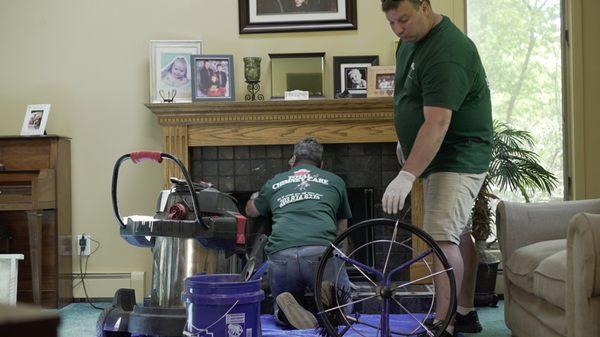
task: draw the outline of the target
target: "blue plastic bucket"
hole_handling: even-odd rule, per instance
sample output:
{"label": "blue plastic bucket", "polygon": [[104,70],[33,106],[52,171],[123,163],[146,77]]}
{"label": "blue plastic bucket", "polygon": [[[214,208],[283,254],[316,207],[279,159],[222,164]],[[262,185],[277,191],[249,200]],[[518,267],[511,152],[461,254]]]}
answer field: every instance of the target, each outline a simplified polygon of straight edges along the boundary
{"label": "blue plastic bucket", "polygon": [[261,337],[260,314],[260,304],[265,295],[260,286],[260,280],[242,281],[239,274],[200,274],[189,277],[185,280],[185,290],[182,296],[186,304],[186,320],[185,332],[187,336],[226,337]]}

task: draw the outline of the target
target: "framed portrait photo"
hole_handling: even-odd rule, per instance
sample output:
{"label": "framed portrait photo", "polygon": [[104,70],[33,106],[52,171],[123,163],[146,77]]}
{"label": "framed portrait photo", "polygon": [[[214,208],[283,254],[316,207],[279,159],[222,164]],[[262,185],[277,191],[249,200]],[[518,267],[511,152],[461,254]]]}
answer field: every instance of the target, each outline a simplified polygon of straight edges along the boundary
{"label": "framed portrait photo", "polygon": [[50,109],[51,104],[37,104],[33,105],[28,105],[26,111],[22,127],[21,135],[43,135],[45,131],[47,121]]}
{"label": "framed portrait photo", "polygon": [[395,66],[374,66],[369,68],[368,74],[369,82],[368,81],[367,97],[389,97],[393,96],[394,92]]}
{"label": "framed portrait photo", "polygon": [[334,30],[357,30],[357,0],[238,0],[239,7],[239,34],[279,32]]}
{"label": "framed portrait photo", "polygon": [[193,102],[202,101],[235,100],[234,85],[234,67],[232,55],[191,55],[190,60],[192,67],[192,98]]}
{"label": "framed portrait photo", "polygon": [[370,55],[366,56],[334,56],[333,59],[334,96],[347,90],[351,95],[353,97],[367,97],[367,91],[369,79],[368,70],[371,66],[375,66],[379,64],[379,57],[376,55]]}
{"label": "framed portrait photo", "polygon": [[151,103],[173,102],[192,102],[191,88],[192,78],[191,72],[190,55],[202,54],[202,42],[199,40],[150,40],[150,99]]}

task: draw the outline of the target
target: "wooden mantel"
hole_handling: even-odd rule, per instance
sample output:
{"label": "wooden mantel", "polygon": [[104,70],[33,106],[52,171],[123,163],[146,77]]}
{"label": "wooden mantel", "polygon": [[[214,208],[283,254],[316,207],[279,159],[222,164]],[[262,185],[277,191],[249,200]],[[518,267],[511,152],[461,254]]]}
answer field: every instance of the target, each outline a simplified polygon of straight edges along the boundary
{"label": "wooden mantel", "polygon": [[[331,99],[300,101],[220,102],[180,103],[155,103],[146,105],[157,117],[163,131],[163,151],[178,157],[189,168],[188,148],[199,146],[270,145],[283,144],[295,144],[302,136],[311,135],[317,137],[321,143],[351,143],[396,142],[397,138],[394,130],[391,98],[363,98],[359,99]],[[422,184],[418,182],[412,192],[412,224],[422,224]],[[179,170],[173,163],[166,163],[163,172],[165,184],[169,182],[168,178],[174,176],[181,177]],[[424,271],[411,269],[411,279],[421,276]],[[420,252],[423,247],[415,247]]]}
{"label": "wooden mantel", "polygon": [[[313,135],[323,143],[347,143],[396,142],[396,137],[393,127],[393,123],[391,98],[366,98],[362,99],[333,99],[297,101],[169,103],[145,104],[157,117],[163,131],[163,139],[164,151],[178,157],[188,166],[188,147],[205,146],[293,144],[304,135]],[[180,176],[175,165],[166,165],[165,182],[169,176]]]}

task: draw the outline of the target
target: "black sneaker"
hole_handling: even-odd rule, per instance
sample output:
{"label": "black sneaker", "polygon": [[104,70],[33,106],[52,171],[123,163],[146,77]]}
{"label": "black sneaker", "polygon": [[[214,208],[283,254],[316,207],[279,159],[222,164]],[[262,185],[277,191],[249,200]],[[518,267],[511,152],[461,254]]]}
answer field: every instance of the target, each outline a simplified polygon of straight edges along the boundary
{"label": "black sneaker", "polygon": [[472,333],[480,333],[483,329],[479,321],[478,316],[476,311],[470,311],[467,315],[463,315],[456,313],[454,325],[455,331],[459,332]]}

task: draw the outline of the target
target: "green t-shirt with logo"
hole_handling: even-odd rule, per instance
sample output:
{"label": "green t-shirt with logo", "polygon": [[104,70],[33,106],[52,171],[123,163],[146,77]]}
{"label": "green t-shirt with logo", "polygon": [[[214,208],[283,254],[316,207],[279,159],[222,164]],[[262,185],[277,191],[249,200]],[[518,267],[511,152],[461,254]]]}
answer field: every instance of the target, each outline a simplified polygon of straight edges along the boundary
{"label": "green t-shirt with logo", "polygon": [[254,201],[255,206],[262,216],[272,212],[272,233],[269,237],[265,250],[268,255],[291,247],[310,245],[328,245],[337,237],[337,220],[342,219],[348,219],[352,217],[345,183],[341,178],[334,174],[309,164],[304,164],[297,166],[286,172],[278,174],[263,185],[258,196]]}
{"label": "green t-shirt with logo", "polygon": [[426,37],[416,43],[400,42],[397,52],[394,99],[393,97],[394,121],[397,136],[406,157],[410,154],[419,129],[424,122],[423,106],[429,106],[446,108],[453,110],[450,125],[439,151],[422,175],[440,171],[470,173],[482,173],[487,171],[491,158],[492,136],[492,118],[490,92],[484,68],[474,43],[451,22],[445,15],[441,22],[434,26]]}

